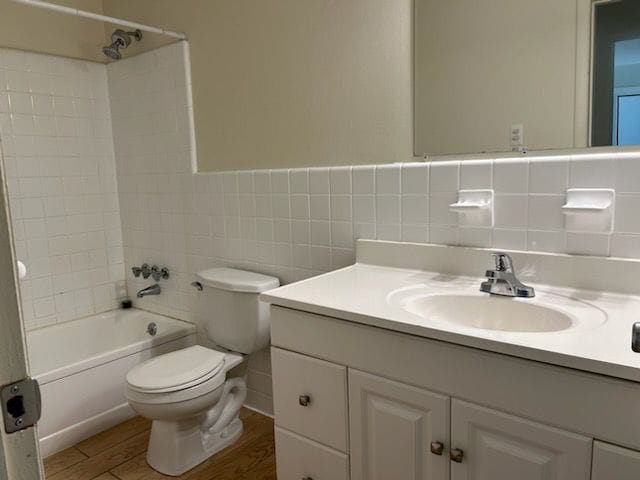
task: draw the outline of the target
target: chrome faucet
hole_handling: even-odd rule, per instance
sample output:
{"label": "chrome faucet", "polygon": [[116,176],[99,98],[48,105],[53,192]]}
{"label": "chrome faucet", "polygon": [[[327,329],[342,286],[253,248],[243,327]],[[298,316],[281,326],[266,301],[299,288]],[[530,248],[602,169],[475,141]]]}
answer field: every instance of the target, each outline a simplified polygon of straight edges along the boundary
{"label": "chrome faucet", "polygon": [[137,292],[137,298],[142,298],[149,295],[158,295],[161,293],[161,289],[159,285],[158,284],[154,284]]}
{"label": "chrome faucet", "polygon": [[486,273],[487,280],[483,282],[480,287],[480,291],[492,294],[514,297],[525,297],[530,298],[535,296],[535,292],[534,288],[523,284],[516,278],[513,267],[513,262],[511,258],[507,253],[500,252],[490,254],[495,257],[495,270],[487,270]]}

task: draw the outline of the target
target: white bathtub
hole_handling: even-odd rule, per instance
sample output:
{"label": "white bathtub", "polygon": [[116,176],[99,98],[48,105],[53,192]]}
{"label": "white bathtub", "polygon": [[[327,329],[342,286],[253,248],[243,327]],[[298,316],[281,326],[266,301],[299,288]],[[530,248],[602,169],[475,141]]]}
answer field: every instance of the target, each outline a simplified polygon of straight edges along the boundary
{"label": "white bathtub", "polygon": [[[38,425],[41,453],[44,457],[61,450],[135,415],[124,397],[125,375],[136,364],[153,356],[189,346],[195,344],[195,325],[135,309],[114,311],[37,330],[27,333],[27,340],[31,374],[40,384],[42,399],[42,417]],[[157,334],[151,337],[146,328],[151,321],[157,325]]]}

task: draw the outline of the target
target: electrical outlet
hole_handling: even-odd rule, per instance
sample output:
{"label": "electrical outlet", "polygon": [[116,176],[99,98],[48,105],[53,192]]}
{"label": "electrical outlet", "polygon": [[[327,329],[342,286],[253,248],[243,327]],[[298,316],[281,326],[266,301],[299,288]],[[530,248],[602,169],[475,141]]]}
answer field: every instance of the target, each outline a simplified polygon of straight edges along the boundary
{"label": "electrical outlet", "polygon": [[512,151],[522,151],[524,148],[524,129],[523,124],[512,124],[510,130],[510,145]]}

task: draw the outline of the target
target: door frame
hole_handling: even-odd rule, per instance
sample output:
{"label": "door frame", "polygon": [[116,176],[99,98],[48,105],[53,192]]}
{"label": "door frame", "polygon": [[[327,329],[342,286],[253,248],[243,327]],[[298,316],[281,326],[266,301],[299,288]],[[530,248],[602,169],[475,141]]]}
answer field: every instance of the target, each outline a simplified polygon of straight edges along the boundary
{"label": "door frame", "polygon": [[617,146],[618,144],[618,131],[619,101],[619,97],[632,96],[640,96],[640,86],[635,86],[631,87],[614,87],[613,92],[613,107],[612,130],[612,145]]}
{"label": "door frame", "polygon": [[[28,377],[29,373],[24,327],[20,306],[20,297],[16,267],[16,261],[7,192],[4,163],[2,155],[2,144],[0,139],[0,335],[0,386],[10,384]],[[43,471],[38,442],[37,427],[32,427],[10,434],[5,433],[3,420],[0,415],[0,480],[11,479],[43,479]]]}

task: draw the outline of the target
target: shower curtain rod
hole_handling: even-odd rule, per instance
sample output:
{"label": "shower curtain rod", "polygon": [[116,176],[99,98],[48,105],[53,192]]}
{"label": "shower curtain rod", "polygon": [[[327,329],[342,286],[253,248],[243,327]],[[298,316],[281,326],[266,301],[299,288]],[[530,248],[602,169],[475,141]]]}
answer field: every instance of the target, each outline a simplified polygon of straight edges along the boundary
{"label": "shower curtain rod", "polygon": [[124,20],[95,13],[38,0],[9,0],[17,3],[43,9],[82,17],[114,24],[119,26],[137,29],[142,31],[164,35],[183,40],[187,39],[185,34]]}

